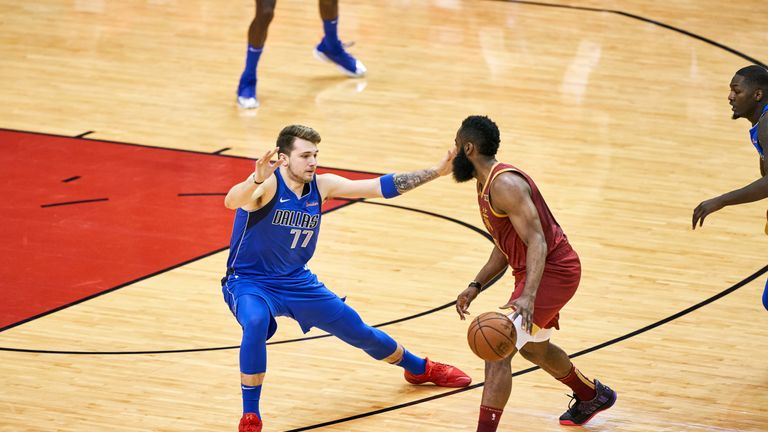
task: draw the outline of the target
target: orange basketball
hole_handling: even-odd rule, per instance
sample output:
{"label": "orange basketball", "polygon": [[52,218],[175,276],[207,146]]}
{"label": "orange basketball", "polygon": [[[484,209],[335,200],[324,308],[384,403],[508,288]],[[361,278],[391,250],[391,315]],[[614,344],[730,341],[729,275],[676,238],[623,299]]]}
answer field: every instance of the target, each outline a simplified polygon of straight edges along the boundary
{"label": "orange basketball", "polygon": [[473,319],[469,327],[467,337],[470,348],[478,357],[488,361],[498,361],[510,355],[515,350],[516,336],[516,331],[512,322],[506,315],[496,312],[486,312]]}

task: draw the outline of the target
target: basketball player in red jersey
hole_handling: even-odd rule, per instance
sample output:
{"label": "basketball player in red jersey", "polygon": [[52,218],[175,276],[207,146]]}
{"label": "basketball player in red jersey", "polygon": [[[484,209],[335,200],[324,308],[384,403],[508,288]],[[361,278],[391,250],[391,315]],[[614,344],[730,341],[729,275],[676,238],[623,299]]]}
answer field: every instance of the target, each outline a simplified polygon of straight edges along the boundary
{"label": "basketball player in red jersey", "polygon": [[568,409],[560,418],[560,424],[570,426],[586,424],[595,414],[611,407],[617,399],[616,392],[596,380],[588,380],[571,362],[567,354],[559,347],[549,342],[553,329],[558,328],[559,311],[575,293],[579,284],[581,273],[580,261],[563,231],[555,219],[534,182],[528,175],[511,165],[498,162],[495,158],[500,142],[498,126],[486,116],[470,116],[464,120],[455,138],[457,154],[453,162],[453,176],[458,183],[476,179],[479,204],[482,218],[495,243],[493,252],[474,280],[457,298],[456,308],[460,318],[464,319],[470,305],[485,285],[509,266],[514,270],[515,286],[509,301],[501,308],[510,308],[514,311],[510,316],[517,331],[516,350],[504,360],[485,363],[485,380],[477,432],[496,432],[503,409],[509,398],[512,386],[511,359],[518,350],[526,358],[572,389],[574,394]]}

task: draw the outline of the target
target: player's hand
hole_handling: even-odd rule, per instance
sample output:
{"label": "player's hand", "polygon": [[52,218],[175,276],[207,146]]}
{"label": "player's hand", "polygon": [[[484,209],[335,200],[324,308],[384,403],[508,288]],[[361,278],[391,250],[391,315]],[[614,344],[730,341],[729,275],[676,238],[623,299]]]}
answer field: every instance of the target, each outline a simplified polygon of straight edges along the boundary
{"label": "player's hand", "polygon": [[456,155],[457,150],[455,147],[450,150],[447,153],[439,163],[433,168],[440,176],[444,176],[450,174],[452,171],[452,162]]}
{"label": "player's hand", "polygon": [[275,148],[264,153],[255,163],[255,167],[253,175],[253,181],[257,183],[262,183],[272,176],[275,171],[281,166],[287,164],[287,161],[282,154],[275,162],[271,158],[278,152],[278,148],[276,146]]}
{"label": "player's hand", "polygon": [[706,216],[723,208],[724,206],[719,197],[708,200],[702,202],[694,209],[692,217],[692,228],[694,231],[698,223],[699,227],[703,226],[703,223]]}
{"label": "player's hand", "polygon": [[514,311],[510,318],[514,322],[518,315],[522,318],[521,325],[522,329],[529,334],[532,334],[533,326],[533,318],[535,297],[522,295],[516,299],[511,300],[499,308],[506,309],[512,308]]}
{"label": "player's hand", "polygon": [[474,299],[479,295],[480,289],[473,286],[469,286],[462,292],[458,295],[456,303],[456,309],[459,316],[461,320],[465,320],[465,315],[469,315],[468,307]]}

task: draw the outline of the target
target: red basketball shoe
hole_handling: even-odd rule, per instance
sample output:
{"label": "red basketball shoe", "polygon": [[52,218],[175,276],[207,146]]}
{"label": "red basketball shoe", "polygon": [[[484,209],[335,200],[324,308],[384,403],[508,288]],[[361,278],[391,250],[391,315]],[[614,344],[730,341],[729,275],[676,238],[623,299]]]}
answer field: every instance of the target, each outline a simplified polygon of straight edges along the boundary
{"label": "red basketball shoe", "polygon": [[242,417],[239,424],[238,432],[262,432],[262,422],[256,414],[252,413],[245,413]]}
{"label": "red basketball shoe", "polygon": [[445,387],[467,387],[471,382],[471,378],[463,372],[457,368],[449,365],[431,361],[426,357],[426,362],[425,373],[420,375],[414,375],[406,370],[404,373],[405,380],[412,384],[422,384],[427,382],[431,382],[438,386]]}

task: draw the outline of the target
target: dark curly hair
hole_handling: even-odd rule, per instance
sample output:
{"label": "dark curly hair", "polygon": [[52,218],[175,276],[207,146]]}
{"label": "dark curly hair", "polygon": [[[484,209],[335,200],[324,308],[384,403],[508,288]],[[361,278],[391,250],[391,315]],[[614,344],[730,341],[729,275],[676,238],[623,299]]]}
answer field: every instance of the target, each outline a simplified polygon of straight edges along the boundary
{"label": "dark curly hair", "polygon": [[486,156],[495,156],[498,150],[500,142],[500,134],[496,123],[486,116],[473,115],[468,117],[463,121],[459,130],[459,134],[462,140],[472,142],[477,148],[479,153]]}

